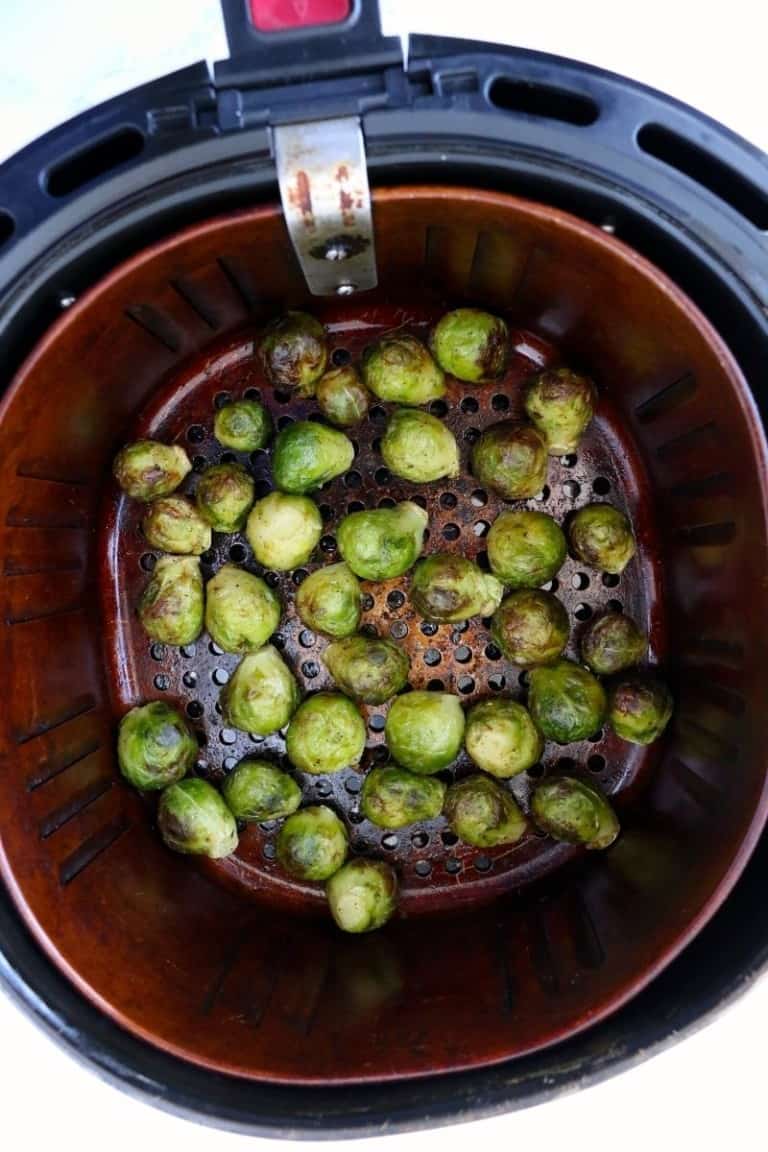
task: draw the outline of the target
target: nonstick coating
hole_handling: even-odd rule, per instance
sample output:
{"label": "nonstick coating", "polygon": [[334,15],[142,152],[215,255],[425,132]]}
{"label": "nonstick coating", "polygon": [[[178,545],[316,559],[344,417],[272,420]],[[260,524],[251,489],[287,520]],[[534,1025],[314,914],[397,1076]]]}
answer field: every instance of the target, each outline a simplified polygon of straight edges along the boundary
{"label": "nonstick coating", "polygon": [[[242,747],[220,743],[213,719],[213,671],[229,667],[218,654],[154,661],[102,605],[117,568],[125,574],[120,614],[145,578],[142,546],[116,499],[109,471],[114,451],[141,428],[164,428],[183,439],[194,424],[209,430],[217,392],[265,385],[239,374],[264,321],[288,307],[312,308],[276,207],[265,207],[210,220],[158,244],[112,272],[52,327],[7,392],[0,415],[3,616],[0,622],[0,657],[14,675],[0,721],[3,877],[36,941],[89,999],[134,1035],[203,1067],[262,1081],[319,1085],[384,1081],[487,1066],[569,1037],[613,1011],[652,979],[693,937],[730,891],[764,825],[767,733],[763,703],[765,655],[766,455],[760,424],[737,366],[709,324],[667,279],[615,239],[555,209],[476,189],[415,187],[376,192],[375,208],[381,289],[361,309],[328,314],[335,345],[357,353],[354,320],[421,323],[445,307],[468,301],[504,313],[521,340],[534,333],[526,371],[542,353],[591,371],[602,388],[600,412],[573,468],[553,460],[547,506],[561,514],[589,498],[589,485],[602,476],[639,531],[642,581],[629,570],[617,589],[572,586],[582,570],[567,562],[560,591],[571,609],[615,597],[652,628],[654,658],[664,663],[677,697],[676,720],[652,760],[628,764],[619,797],[624,832],[611,852],[579,856],[527,885],[514,857],[485,869],[428,828],[430,876],[415,880],[418,845],[367,843],[377,853],[392,853],[404,870],[407,913],[374,937],[341,938],[325,915],[298,915],[315,901],[306,891],[277,889],[271,864],[231,876],[222,865],[203,870],[163,849],[145,804],[119,781],[114,761],[115,720],[138,693],[190,699],[177,678],[194,669],[207,733],[206,762],[214,772]],[[367,613],[377,628],[407,623],[417,684],[452,662],[454,686],[464,674],[491,692],[471,654],[487,642],[480,623],[463,666],[449,628],[429,638],[385,598]],[[468,551],[483,552],[473,526],[490,518],[493,502],[477,506],[462,481],[454,508],[443,508],[435,485],[432,533],[455,522]],[[337,482],[319,497],[328,507],[327,536],[344,501],[379,497],[371,453],[375,418],[359,441],[360,489]],[[446,415],[462,433],[496,418],[493,395],[514,396],[518,374],[504,386],[477,389],[478,412],[461,412],[464,388]],[[589,771],[589,756],[604,755],[613,788],[618,754],[609,743],[562,751]],[[284,647],[294,667],[320,659],[288,629]],[[547,870],[545,841],[529,840],[518,852],[540,873]],[[222,381],[216,360],[229,347],[235,361]],[[437,638],[440,665],[418,659]],[[355,806],[343,775],[345,812]],[[188,380],[189,413],[177,387]],[[289,409],[263,393],[279,417]]]}
{"label": "nonstick coating", "polygon": [[[295,590],[308,572],[339,559],[334,532],[345,513],[415,498],[427,507],[430,527],[425,552],[456,552],[488,565],[484,539],[493,520],[508,505],[471,477],[470,450],[483,428],[503,419],[521,419],[524,382],[534,371],[563,361],[553,344],[520,329],[511,335],[515,351],[505,376],[492,384],[470,385],[451,378],[445,398],[429,406],[453,431],[461,448],[461,478],[417,486],[388,474],[378,443],[394,406],[375,402],[369,417],[349,432],[357,449],[352,469],[316,494],[326,529],[316,554],[307,565],[288,573],[266,572],[255,562],[244,534],[216,535],[212,549],[201,558],[204,578],[209,579],[224,562],[235,562],[262,576],[279,591],[286,612],[275,640],[306,693],[335,687],[321,657],[328,642],[307,630],[295,614]],[[218,703],[220,692],[240,658],[219,651],[206,634],[182,650],[149,642],[134,610],[156,557],[141,533],[142,505],[120,496],[116,486],[102,539],[104,616],[119,715],[140,701],[164,697],[186,712],[202,744],[196,772],[218,782],[246,755],[285,759],[284,733],[258,740],[224,725]],[[519,844],[481,851],[459,842],[442,817],[388,833],[362,817],[358,797],[365,770],[386,758],[383,727],[389,705],[363,706],[369,738],[360,768],[330,775],[297,774],[307,802],[330,804],[345,819],[353,853],[387,858],[399,871],[402,913],[455,909],[531,881],[579,855],[577,850],[530,831]],[[564,525],[570,512],[592,501],[608,501],[631,514],[640,550],[621,577],[594,571],[570,557],[549,587],[566,606],[572,623],[567,656],[578,659],[578,640],[588,620],[599,611],[624,609],[653,637],[649,661],[657,663],[664,651],[659,554],[650,505],[639,500],[647,485],[640,457],[604,387],[596,417],[576,454],[550,460],[547,484],[536,498],[513,505],[547,511]],[[320,417],[317,403],[271,386],[262,374],[252,330],[185,366],[150,402],[131,434],[183,444],[195,465],[182,490],[193,494],[199,473],[209,464],[236,459],[255,475],[258,496],[272,488],[269,451],[246,454],[224,451],[211,434],[215,409],[233,398],[258,397],[271,409],[277,430],[294,420]],[[498,695],[525,700],[526,673],[505,661],[493,643],[487,618],[440,626],[423,620],[409,602],[407,576],[384,582],[364,582],[363,628],[396,640],[410,656],[412,687],[457,693],[466,704]],[[605,729],[591,739],[561,747],[549,742],[538,766],[508,783],[527,812],[533,783],[552,771],[581,772],[626,805],[658,758],[658,748],[629,745]],[[276,822],[245,827],[236,855],[205,866],[209,873],[260,897],[298,907],[325,908],[324,886],[292,880],[275,861]],[[331,354],[335,362],[359,361],[365,347],[385,333],[404,330],[427,339],[430,318],[423,310],[371,309],[354,305],[328,313]],[[448,782],[473,770],[466,753],[442,776]]]}

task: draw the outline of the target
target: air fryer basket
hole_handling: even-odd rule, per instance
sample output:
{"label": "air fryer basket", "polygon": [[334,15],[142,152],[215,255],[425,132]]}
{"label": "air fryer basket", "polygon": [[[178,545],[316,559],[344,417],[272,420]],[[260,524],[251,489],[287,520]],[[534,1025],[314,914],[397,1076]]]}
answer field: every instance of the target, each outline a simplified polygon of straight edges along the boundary
{"label": "air fryer basket", "polygon": [[[3,875],[17,910],[54,965],[39,958],[9,904],[2,907],[2,947],[10,982],[103,1067],[178,1107],[268,1131],[349,1130],[387,1118],[400,1125],[499,1107],[618,1065],[648,1044],[649,1015],[657,1022],[654,1038],[704,1011],[754,968],[764,945],[751,905],[762,854],[717,918],[666,972],[616,1012],[688,942],[729,892],[758,837],[764,814],[766,732],[761,714],[766,526],[764,442],[742,374],[760,358],[754,297],[710,247],[695,264],[690,229],[662,243],[671,218],[660,212],[653,255],[705,306],[718,285],[722,305],[715,318],[738,355],[738,365],[700,312],[668,279],[609,235],[557,210],[489,191],[488,155],[476,149],[474,189],[407,184],[426,156],[416,127],[410,165],[405,131],[394,112],[389,141],[398,133],[398,183],[374,196],[381,287],[362,301],[328,308],[308,297],[276,206],[217,215],[217,141],[211,142],[208,171],[173,184],[167,169],[153,199],[113,198],[103,219],[80,203],[103,192],[98,181],[72,191],[48,228],[13,211],[21,234],[10,259],[28,263],[6,311],[9,357],[24,346],[13,319],[49,285],[68,298],[132,247],[139,253],[97,282],[38,342],[6,395],[0,428],[4,664],[15,671],[3,725]],[[177,659],[136,646],[121,612],[150,562],[109,483],[109,461],[124,438],[151,427],[190,443],[190,428],[209,425],[217,394],[259,388],[279,418],[297,414],[254,377],[249,346],[262,319],[287,306],[308,307],[330,322],[335,347],[357,350],[359,324],[424,323],[435,310],[466,299],[504,312],[520,332],[518,378],[525,356],[560,356],[592,370],[605,390],[597,426],[577,460],[553,464],[550,500],[559,513],[586,501],[600,479],[640,528],[640,578],[615,591],[582,586],[582,570],[566,568],[564,592],[577,619],[610,595],[623,600],[651,626],[654,657],[666,663],[679,700],[676,727],[657,752],[622,761],[612,743],[562,750],[618,791],[625,832],[613,851],[598,859],[569,858],[533,843],[523,861],[483,861],[442,842],[440,825],[424,831],[429,841],[392,846],[405,879],[407,917],[371,939],[340,939],[303,891],[282,892],[269,863],[268,833],[255,832],[245,874],[173,858],[158,844],[143,804],[117,781],[113,761],[114,715],[139,693],[191,699],[183,681],[194,662],[213,772],[232,754],[216,723],[212,674],[228,670],[203,652]],[[648,209],[626,192],[610,213],[604,180],[588,194],[588,164],[575,179],[521,150],[516,189],[596,217],[643,247]],[[481,625],[467,637],[442,632],[433,642],[449,685],[483,694],[512,684],[509,668],[485,668]],[[434,490],[431,531],[482,552],[483,497],[471,483],[450,493]],[[498,388],[453,390],[449,418],[468,434],[516,403],[515,373]],[[375,418],[360,436],[359,490],[339,484],[326,494],[329,554],[334,520],[350,501],[380,500]],[[424,638],[385,587],[370,610],[377,628],[405,625],[418,677],[433,678]],[[174,196],[208,219],[146,248],[142,241],[166,231]],[[321,667],[290,624],[283,640],[308,688]],[[470,58],[457,47],[445,74],[468,75]],[[456,178],[465,175],[470,143],[448,144],[454,148]],[[126,177],[151,187],[151,171],[139,166]],[[124,582],[113,592],[115,549]],[[143,211],[143,236],[130,232]],[[735,224],[724,209],[723,237]]]}

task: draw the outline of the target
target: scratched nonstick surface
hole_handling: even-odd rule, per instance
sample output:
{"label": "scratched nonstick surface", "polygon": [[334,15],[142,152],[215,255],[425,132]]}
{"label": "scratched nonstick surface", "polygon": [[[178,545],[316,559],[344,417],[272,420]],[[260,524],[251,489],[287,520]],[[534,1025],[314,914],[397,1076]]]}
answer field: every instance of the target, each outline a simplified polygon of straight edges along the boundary
{"label": "scratched nonstick surface", "polygon": [[[283,733],[259,739],[224,726],[218,705],[219,693],[238,663],[238,656],[222,653],[204,632],[196,643],[181,650],[149,642],[136,619],[136,604],[156,559],[140,532],[141,507],[114,491],[107,502],[102,534],[104,624],[116,714],[147,700],[162,698],[184,710],[199,737],[200,753],[195,772],[217,782],[245,756],[266,756],[292,771],[302,786],[305,803],[328,803],[343,818],[349,830],[351,853],[384,857],[398,869],[402,912],[412,914],[483,900],[532,880],[564,864],[580,851],[530,831],[518,844],[481,851],[458,842],[442,817],[390,833],[375,827],[360,814],[359,793],[366,770],[387,758],[383,731],[388,705],[362,707],[369,736],[360,766],[320,778],[295,772],[285,760]],[[213,548],[200,559],[206,580],[226,561],[264,576],[283,598],[283,619],[274,640],[306,693],[334,687],[322,659],[327,642],[304,627],[294,612],[295,591],[308,572],[339,559],[334,532],[345,513],[414,498],[429,511],[429,530],[424,552],[460,552],[487,568],[485,537],[496,515],[508,506],[469,475],[470,448],[486,425],[521,414],[521,382],[542,366],[561,361],[556,348],[519,329],[512,333],[514,352],[503,380],[478,386],[449,379],[446,397],[429,408],[453,429],[461,450],[462,472],[458,480],[417,486],[389,475],[378,447],[391,406],[375,402],[366,421],[349,432],[357,447],[352,469],[314,494],[323,516],[324,534],[313,561],[291,573],[265,572],[254,560],[244,534],[214,535]],[[596,572],[569,557],[550,587],[567,607],[573,629],[567,655],[576,656],[581,628],[600,609],[620,606],[651,632],[651,661],[664,656],[664,627],[658,554],[642,463],[608,400],[609,381],[601,381],[598,411],[575,455],[550,459],[548,482],[536,498],[511,505],[545,510],[561,522],[575,509],[596,499],[609,501],[631,515],[638,540],[638,554],[620,578]],[[257,498],[272,489],[269,450],[247,455],[224,451],[211,435],[215,409],[232,398],[258,397],[271,411],[278,429],[300,418],[320,418],[316,404],[269,386],[255,357],[256,330],[217,344],[169,379],[140,417],[132,433],[184,444],[194,468],[181,490],[192,495],[200,473],[211,463],[239,459],[255,476]],[[503,694],[525,701],[526,673],[506,662],[492,642],[486,619],[439,625],[422,620],[409,601],[407,575],[394,581],[364,583],[363,628],[398,641],[410,656],[412,688],[453,691],[466,703]],[[554,770],[578,771],[616,797],[619,810],[629,805],[656,757],[653,749],[634,748],[606,732],[563,748],[548,742],[540,764],[506,784],[526,812],[535,780]],[[324,906],[323,887],[287,878],[275,860],[276,821],[243,828],[237,853],[226,860],[200,864],[213,876],[260,899],[309,908]],[[426,336],[431,315],[351,305],[325,315],[334,364],[358,361],[366,345],[393,328]],[[472,770],[464,753],[453,767],[440,774],[447,782]],[[147,819],[154,819],[154,805],[148,801]]]}

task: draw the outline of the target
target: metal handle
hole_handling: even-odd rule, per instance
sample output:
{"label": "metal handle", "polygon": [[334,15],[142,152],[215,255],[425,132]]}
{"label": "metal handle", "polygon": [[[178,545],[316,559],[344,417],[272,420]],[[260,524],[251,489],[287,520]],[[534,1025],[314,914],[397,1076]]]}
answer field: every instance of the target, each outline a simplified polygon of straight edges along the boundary
{"label": "metal handle", "polygon": [[316,295],[347,295],[375,287],[377,282],[372,216],[363,135],[358,118],[346,117],[276,127],[273,131],[274,151],[283,210],[291,239],[310,291]]}

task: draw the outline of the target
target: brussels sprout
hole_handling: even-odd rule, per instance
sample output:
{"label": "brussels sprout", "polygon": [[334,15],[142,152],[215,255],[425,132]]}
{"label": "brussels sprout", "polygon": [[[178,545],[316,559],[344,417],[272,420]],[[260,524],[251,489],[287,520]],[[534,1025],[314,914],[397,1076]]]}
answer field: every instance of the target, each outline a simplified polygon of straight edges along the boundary
{"label": "brussels sprout", "polygon": [[412,577],[410,593],[412,602],[422,616],[431,621],[452,622],[462,621],[474,616],[489,616],[498,608],[503,596],[503,586],[493,575],[484,573],[477,565],[460,555],[438,553],[428,556],[417,564]]}
{"label": "brussels sprout", "polygon": [[345,562],[341,562],[317,570],[309,575],[299,587],[295,601],[297,613],[302,621],[308,628],[334,638],[343,638],[356,632],[359,626],[361,614],[362,592],[357,578]]}
{"label": "brussels sprout", "polygon": [[586,428],[592,418],[597,399],[597,392],[591,379],[565,368],[545,370],[533,379],[527,388],[524,404],[527,415],[546,441],[550,455],[562,455],[575,451]]}
{"label": "brussels sprout", "polygon": [[461,380],[472,382],[495,379],[504,373],[508,356],[508,329],[505,320],[475,308],[460,308],[443,315],[431,334],[430,345],[433,355],[443,370]]}
{"label": "brussels sprout", "polygon": [[225,802],[236,819],[244,822],[267,821],[285,817],[296,811],[301,802],[302,794],[301,788],[290,775],[267,761],[256,759],[244,759],[226,777],[222,785],[222,791]]}
{"label": "brussels sprout", "polygon": [[265,407],[256,400],[241,400],[226,405],[217,411],[214,421],[214,434],[219,443],[228,448],[241,452],[253,452],[264,448],[272,435],[273,425],[271,416]]}
{"label": "brussels sprout", "polygon": [[332,642],[323,655],[326,665],[338,686],[345,694],[370,704],[379,704],[388,700],[403,688],[407,682],[410,665],[406,652],[389,640],[358,634]]}
{"label": "brussels sprout", "polygon": [[619,737],[633,744],[646,745],[658,739],[666,728],[673,711],[673,698],[664,682],[643,674],[635,674],[622,679],[610,689],[607,720],[610,726]]}
{"label": "brussels sprout", "polygon": [[542,512],[521,510],[502,512],[492,524],[487,539],[488,558],[492,572],[502,581],[513,588],[535,588],[552,579],[560,569],[567,556],[566,539],[561,529],[552,517]]}
{"label": "brussels sprout", "polygon": [[313,316],[297,311],[290,311],[269,324],[263,334],[259,347],[259,353],[267,378],[276,388],[294,388],[304,395],[312,395],[316,384],[325,371],[327,363],[327,349],[325,329]]}
{"label": "brussels sprout", "polygon": [[422,550],[428,519],[426,511],[411,501],[404,501],[393,507],[351,513],[343,518],[337,532],[337,544],[343,558],[358,577],[370,580],[387,580],[402,575],[413,565]]}
{"label": "brussels sprout", "polygon": [[398,886],[395,871],[385,861],[357,859],[347,863],[331,877],[326,886],[326,893],[332,917],[339,928],[350,933],[363,933],[380,928],[389,920],[396,910]]}
{"label": "brussels sprout", "polygon": [[446,387],[443,372],[433,359],[428,350],[418,339],[408,334],[384,338],[365,352],[362,364],[363,380],[368,389],[383,401],[413,406],[424,405],[445,395]]}
{"label": "brussels sprout", "polygon": [[206,595],[205,626],[213,641],[226,652],[245,653],[260,648],[279,627],[281,612],[279,597],[261,578],[231,564],[225,564],[207,584]]}
{"label": "brussels sprout", "polygon": [[581,640],[581,654],[583,662],[597,675],[612,675],[636,664],[642,660],[648,648],[648,639],[632,619],[618,612],[610,612],[591,621],[585,630]]}
{"label": "brussels sprout", "polygon": [[480,774],[475,774],[449,786],[445,800],[444,813],[453,832],[464,842],[476,847],[490,847],[517,842],[526,832],[526,819],[512,796],[494,781]]}
{"label": "brussels sprout", "polygon": [[313,421],[298,421],[289,425],[278,434],[273,450],[273,476],[277,488],[288,493],[300,494],[316,488],[348,470],[354,457],[354,446],[344,433]]}
{"label": "brussels sprout", "polygon": [[220,700],[224,722],[237,729],[262,736],[266,736],[284,727],[289,721],[299,702],[299,689],[293,675],[273,646],[267,645],[243,658],[220,695]]}
{"label": "brussels sprout", "polygon": [[386,741],[392,757],[403,767],[419,774],[428,774],[436,772],[450,764],[458,755],[461,749],[465,723],[464,715],[459,698],[453,694],[427,691],[415,691],[396,698],[391,704],[385,726]]}
{"label": "brussels sprout", "polygon": [[284,869],[292,875],[303,880],[320,881],[328,879],[341,867],[345,860],[348,848],[348,837],[343,823],[331,808],[321,805],[301,809],[288,817],[280,830],[277,840],[277,858]]}
{"label": "brussels sprout", "polygon": [[228,856],[237,849],[238,837],[235,819],[217,790],[208,782],[202,779],[191,777],[168,786],[160,797],[157,815],[158,828],[167,847],[181,853],[203,855],[216,859]]}
{"label": "brussels sprout", "polygon": [[491,633],[502,653],[513,663],[524,668],[551,663],[560,656],[568,643],[569,633],[568,615],[562,603],[552,594],[539,589],[520,589],[504,599],[492,618]]}
{"label": "brussels sprout", "polygon": [[537,826],[555,839],[574,844],[582,844],[588,849],[604,849],[614,842],[619,832],[619,824],[614,812],[608,801],[595,787],[569,776],[562,776],[546,779],[536,787],[532,796],[531,809],[533,819]]}
{"label": "brussels sprout", "polygon": [[198,555],[210,548],[212,536],[210,526],[202,517],[190,500],[182,496],[169,496],[156,499],[149,504],[142,520],[142,531],[150,546],[167,553],[183,555],[193,554]]}
{"label": "brussels sprout", "polygon": [[198,508],[201,514],[216,532],[229,533],[239,531],[245,523],[247,514],[254,501],[254,482],[250,475],[239,463],[224,463],[208,468],[202,475],[198,483],[195,495]]}
{"label": "brussels sprout", "polygon": [[495,777],[506,779],[530,768],[541,758],[544,742],[529,713],[522,705],[513,700],[500,698],[481,702],[473,706],[468,713],[465,734],[465,744],[468,755],[477,767]]}
{"label": "brussels sprout", "polygon": [[146,633],[154,640],[176,646],[180,646],[193,643],[201,633],[203,626],[204,600],[203,582],[198,559],[194,557],[164,556],[158,559],[139,601],[138,610],[139,619]]}
{"label": "brussels sprout", "polygon": [[576,512],[571,519],[568,530],[571,547],[576,556],[586,564],[611,574],[620,574],[635,554],[636,546],[630,522],[625,515],[610,505],[597,503],[588,505]]}
{"label": "brussels sprout", "polygon": [[381,453],[386,464],[393,474],[415,483],[426,483],[445,477],[453,478],[459,476],[459,459],[458,448],[454,435],[442,421],[429,413],[403,408],[395,411],[389,421],[381,443]]}
{"label": "brussels sprout", "polygon": [[506,420],[485,430],[473,447],[471,458],[472,471],[478,480],[507,500],[525,499],[535,496],[543,487],[547,479],[548,457],[545,443],[535,427]]}
{"label": "brussels sprout", "polygon": [[438,816],[442,810],[446,789],[445,784],[435,777],[418,775],[392,764],[372,768],[365,777],[361,792],[361,811],[371,822],[382,828],[395,829],[418,821],[429,820]]}
{"label": "brussels sprout", "polygon": [[254,504],[247,521],[246,536],[254,554],[256,561],[264,567],[276,571],[287,571],[297,567],[309,560],[322,535],[322,520],[319,510],[312,500],[303,496],[272,492]]}
{"label": "brussels sprout", "polygon": [[333,773],[358,765],[365,747],[366,731],[364,720],[354,703],[344,695],[328,692],[320,692],[304,701],[293,715],[286,736],[286,753],[291,763],[301,771],[317,775]]}
{"label": "brussels sprout", "polygon": [[113,465],[113,474],[122,490],[132,498],[147,502],[173,493],[191,470],[191,464],[184,448],[178,445],[168,445],[152,440],[139,440],[125,446],[116,456]]}
{"label": "brussels sprout", "polygon": [[156,701],[130,710],[122,719],[119,726],[117,752],[121,774],[133,786],[144,791],[160,789],[183,778],[196,759],[198,752],[198,743],[182,715],[164,702]]}
{"label": "brussels sprout", "polygon": [[367,413],[370,402],[370,394],[361,382],[357,369],[352,364],[327,371],[319,381],[316,388],[316,399],[321,412],[332,424],[342,427],[349,427],[359,424]]}
{"label": "brussels sprout", "polygon": [[606,697],[601,684],[590,672],[570,660],[562,660],[551,666],[531,670],[529,681],[528,706],[533,719],[545,738],[563,744],[588,738],[600,729],[606,713]]}

